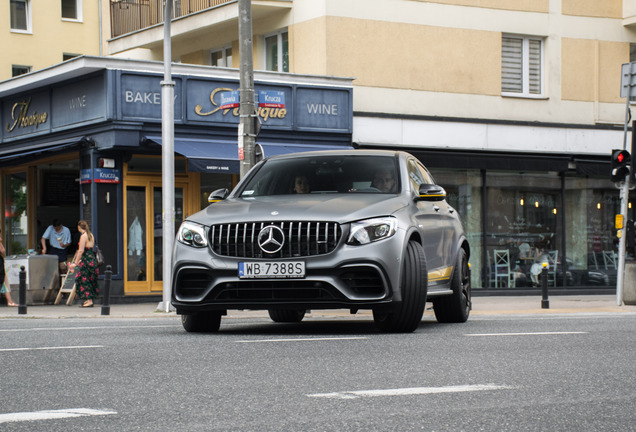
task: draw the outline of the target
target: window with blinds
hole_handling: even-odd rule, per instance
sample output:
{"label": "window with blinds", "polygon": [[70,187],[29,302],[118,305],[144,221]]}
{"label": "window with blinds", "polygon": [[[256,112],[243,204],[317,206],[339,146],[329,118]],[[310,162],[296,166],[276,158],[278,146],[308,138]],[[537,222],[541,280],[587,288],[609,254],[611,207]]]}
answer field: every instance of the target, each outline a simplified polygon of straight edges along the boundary
{"label": "window with blinds", "polygon": [[519,36],[502,36],[502,93],[510,93],[520,95],[533,96],[542,95],[543,91],[542,86],[542,39]]}

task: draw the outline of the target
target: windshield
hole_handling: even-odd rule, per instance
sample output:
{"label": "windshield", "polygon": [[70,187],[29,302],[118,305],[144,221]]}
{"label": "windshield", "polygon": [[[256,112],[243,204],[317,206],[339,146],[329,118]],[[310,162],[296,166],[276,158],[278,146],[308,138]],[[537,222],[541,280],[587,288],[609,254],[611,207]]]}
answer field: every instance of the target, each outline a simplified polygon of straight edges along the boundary
{"label": "windshield", "polygon": [[244,197],[293,194],[355,193],[397,193],[399,189],[399,177],[397,173],[397,160],[390,156],[371,156],[342,155],[338,156],[322,156],[276,159],[267,161],[243,189],[240,196]]}

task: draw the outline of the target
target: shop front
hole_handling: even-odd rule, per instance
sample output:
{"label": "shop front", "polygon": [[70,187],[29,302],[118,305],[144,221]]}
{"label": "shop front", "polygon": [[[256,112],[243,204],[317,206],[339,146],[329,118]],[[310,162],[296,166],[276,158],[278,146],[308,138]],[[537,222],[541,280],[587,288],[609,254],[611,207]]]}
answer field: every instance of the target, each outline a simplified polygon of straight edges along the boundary
{"label": "shop front", "polygon": [[[159,298],[163,289],[162,266],[161,82],[163,71],[161,63],[89,57],[81,57],[60,65],[0,83],[1,124],[0,163],[4,237],[8,255],[38,253],[42,233],[53,219],[58,219],[72,231],[74,241],[68,250],[72,258],[78,240],[77,221],[87,220],[113,273],[111,292],[112,302]],[[175,97],[175,228],[186,217],[208,205],[208,194],[219,188],[231,188],[238,182],[239,166],[237,142],[238,108],[222,105],[221,97],[239,88],[238,71],[198,66],[174,65]],[[255,92],[271,99],[257,107],[260,130],[257,140],[260,157],[303,151],[351,147],[352,126],[352,87],[349,79],[269,73],[255,73]]]}
{"label": "shop front", "polygon": [[[542,264],[547,263],[548,288],[553,294],[587,293],[615,293],[619,240],[614,222],[615,215],[620,213],[619,191],[609,179],[610,166],[609,159],[570,156],[521,153],[454,151],[417,148],[403,146],[404,150],[411,152],[429,168],[436,181],[446,189],[449,203],[458,210],[471,245],[471,280],[474,294],[508,294],[515,295],[540,294]],[[628,218],[633,219],[634,215],[630,201]],[[388,148],[387,146],[366,144],[370,148]],[[633,254],[633,247],[627,253]]]}

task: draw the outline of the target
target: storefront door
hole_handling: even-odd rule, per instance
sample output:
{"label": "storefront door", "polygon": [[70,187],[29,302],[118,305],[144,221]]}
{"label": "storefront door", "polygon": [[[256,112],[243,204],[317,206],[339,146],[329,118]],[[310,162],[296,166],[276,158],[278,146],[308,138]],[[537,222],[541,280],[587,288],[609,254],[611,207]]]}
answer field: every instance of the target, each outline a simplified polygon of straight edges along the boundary
{"label": "storefront door", "polygon": [[[125,270],[125,294],[142,294],[161,293],[163,289],[162,273],[163,265],[162,198],[162,188],[160,179],[154,177],[128,180],[126,186],[126,198],[125,213],[126,229],[124,234],[126,247]],[[184,205],[187,201],[187,184],[183,182],[175,182],[175,231],[184,219]]]}

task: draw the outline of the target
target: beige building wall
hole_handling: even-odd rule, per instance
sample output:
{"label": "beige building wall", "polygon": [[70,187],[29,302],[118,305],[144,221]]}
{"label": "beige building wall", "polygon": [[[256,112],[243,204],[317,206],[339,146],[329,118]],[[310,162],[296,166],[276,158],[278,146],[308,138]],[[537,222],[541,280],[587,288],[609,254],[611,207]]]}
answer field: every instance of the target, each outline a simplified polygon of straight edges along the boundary
{"label": "beige building wall", "polygon": [[623,0],[562,0],[562,10],[564,15],[569,15],[590,17],[611,18],[621,19],[623,15]]}
{"label": "beige building wall", "polygon": [[[548,12],[549,0],[431,0],[425,2],[432,3],[438,3],[442,4],[485,8],[510,10],[532,12]],[[423,0],[410,0],[422,2]]]}
{"label": "beige building wall", "polygon": [[[326,44],[329,48],[326,75],[355,77],[354,86],[397,88],[438,92],[495,95],[500,93],[500,67],[501,33],[475,30],[434,27],[425,25],[407,24],[336,17],[329,17],[326,21]],[[311,73],[310,68],[304,68],[305,64],[314,64],[314,60],[303,57],[297,63],[297,71],[301,73]],[[310,22],[302,26],[315,26]],[[295,39],[300,39],[299,31]],[[305,34],[310,37],[311,32]]]}
{"label": "beige building wall", "polygon": [[0,28],[5,29],[0,35],[0,44],[2,51],[0,58],[0,80],[5,80],[11,78],[11,65],[31,66],[34,71],[59,63],[63,61],[63,54],[88,55],[100,55],[99,13],[97,1],[84,0],[82,7],[82,19],[78,21],[61,20],[61,5],[59,1],[31,1],[31,33],[11,32],[8,2],[4,3],[4,12],[0,14]]}

